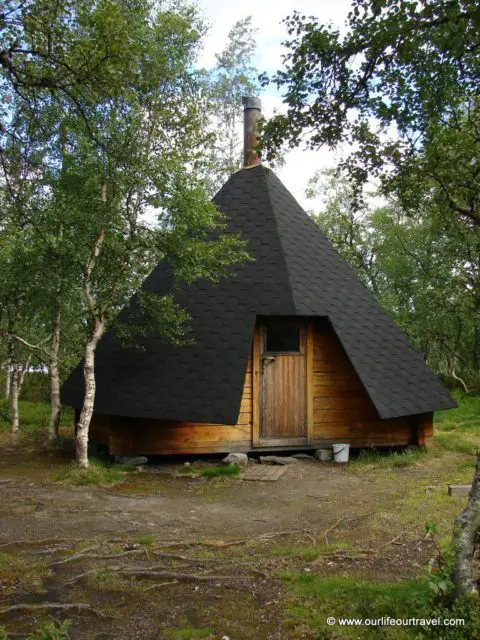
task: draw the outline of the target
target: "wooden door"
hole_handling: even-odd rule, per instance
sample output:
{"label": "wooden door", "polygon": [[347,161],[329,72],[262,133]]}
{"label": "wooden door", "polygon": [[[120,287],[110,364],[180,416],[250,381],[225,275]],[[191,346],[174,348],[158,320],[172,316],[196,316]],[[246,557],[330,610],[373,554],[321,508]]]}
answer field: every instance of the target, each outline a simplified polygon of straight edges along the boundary
{"label": "wooden door", "polygon": [[306,329],[304,321],[273,319],[263,325],[261,329],[260,369],[261,376],[260,385],[260,434],[261,444],[275,446],[302,444],[307,443],[307,432],[306,353]]}

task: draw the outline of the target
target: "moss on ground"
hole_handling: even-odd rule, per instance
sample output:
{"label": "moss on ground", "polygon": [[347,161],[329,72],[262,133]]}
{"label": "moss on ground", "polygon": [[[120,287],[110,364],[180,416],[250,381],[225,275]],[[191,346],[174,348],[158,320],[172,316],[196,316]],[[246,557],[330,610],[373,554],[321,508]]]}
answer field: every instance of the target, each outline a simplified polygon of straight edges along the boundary
{"label": "moss on ground", "polygon": [[0,551],[0,592],[3,596],[16,595],[24,592],[31,593],[44,593],[45,589],[44,582],[51,574],[45,561],[37,557],[24,555],[18,551]]}

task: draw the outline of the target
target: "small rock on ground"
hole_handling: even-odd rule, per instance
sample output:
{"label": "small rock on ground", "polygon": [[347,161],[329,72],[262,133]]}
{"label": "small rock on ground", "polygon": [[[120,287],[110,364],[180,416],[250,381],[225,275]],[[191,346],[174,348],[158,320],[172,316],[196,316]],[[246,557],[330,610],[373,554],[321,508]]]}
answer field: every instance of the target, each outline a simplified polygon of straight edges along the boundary
{"label": "small rock on ground", "polygon": [[229,453],[222,461],[225,463],[230,464],[234,464],[238,466],[247,466],[249,461],[247,454],[243,453]]}

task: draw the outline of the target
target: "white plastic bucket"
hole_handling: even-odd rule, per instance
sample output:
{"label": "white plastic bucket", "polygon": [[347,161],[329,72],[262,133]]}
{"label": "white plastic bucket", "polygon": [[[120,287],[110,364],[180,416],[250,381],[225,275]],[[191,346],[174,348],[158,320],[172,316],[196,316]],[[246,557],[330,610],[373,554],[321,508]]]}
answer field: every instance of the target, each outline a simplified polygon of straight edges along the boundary
{"label": "white plastic bucket", "polygon": [[344,463],[348,462],[349,458],[349,450],[350,444],[334,444],[332,445],[334,460],[337,463]]}

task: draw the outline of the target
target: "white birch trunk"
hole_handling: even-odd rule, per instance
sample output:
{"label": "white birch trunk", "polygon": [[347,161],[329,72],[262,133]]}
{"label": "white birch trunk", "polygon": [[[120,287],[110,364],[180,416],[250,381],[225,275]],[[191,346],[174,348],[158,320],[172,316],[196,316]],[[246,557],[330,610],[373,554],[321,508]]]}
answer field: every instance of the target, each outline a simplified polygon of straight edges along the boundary
{"label": "white birch trunk", "polygon": [[22,369],[18,369],[19,378],[18,379],[18,387],[17,391],[18,393],[18,397],[20,396],[23,386],[25,378],[25,376],[29,369],[30,363],[32,358],[32,354],[31,353],[28,357],[26,362]]}
{"label": "white birch trunk", "polygon": [[13,366],[12,380],[11,389],[11,429],[13,434],[17,434],[19,430],[19,408],[18,404],[19,394],[19,380],[20,376],[18,363],[14,361]]}
{"label": "white birch trunk", "polygon": [[50,353],[50,372],[51,394],[51,412],[47,438],[51,441],[58,439],[59,435],[59,428],[61,407],[60,400],[60,378],[58,364],[58,360],[60,340],[60,310],[59,297],[60,291],[57,291],[57,299],[52,333]]}
{"label": "white birch trunk", "polygon": [[105,327],[103,319],[96,319],[95,324],[94,331],[91,338],[86,345],[83,372],[84,376],[85,392],[84,402],[76,428],[76,455],[79,466],[84,467],[88,467],[88,444],[89,428],[93,412],[95,397],[96,382],[95,379],[95,353],[98,342],[103,335]]}
{"label": "white birch trunk", "polygon": [[455,585],[456,597],[472,594],[478,596],[478,589],[473,570],[473,560],[476,547],[476,539],[480,529],[480,450],[477,455],[476,469],[471,490],[467,504],[462,513],[455,519],[453,535],[453,539],[455,555]]}
{"label": "white birch trunk", "polygon": [[11,386],[11,378],[12,378],[10,362],[9,360],[6,361],[4,370],[5,370],[4,396],[5,400],[10,398]]}

